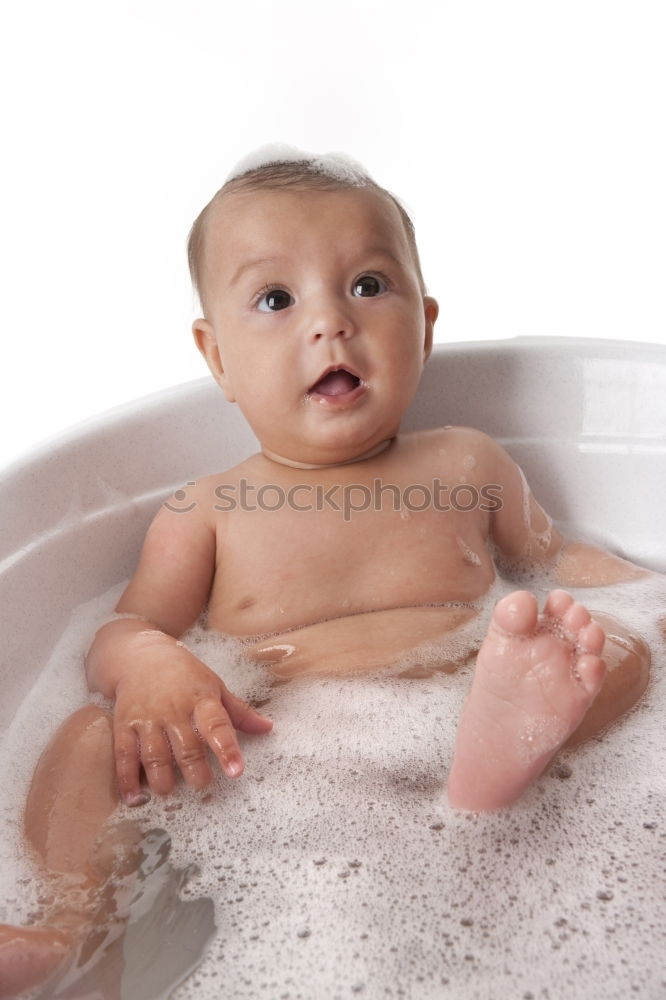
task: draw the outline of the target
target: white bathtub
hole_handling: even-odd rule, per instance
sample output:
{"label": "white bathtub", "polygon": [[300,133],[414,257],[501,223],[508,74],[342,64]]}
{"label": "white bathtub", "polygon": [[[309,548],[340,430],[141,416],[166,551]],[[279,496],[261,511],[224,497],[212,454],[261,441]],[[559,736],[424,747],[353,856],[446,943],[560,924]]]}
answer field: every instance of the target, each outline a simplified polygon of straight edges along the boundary
{"label": "white bathtub", "polygon": [[[3,684],[0,726],[6,725],[75,606],[130,575],[146,527],[162,499],[187,480],[232,466],[257,447],[237,407],[228,403],[210,378],[201,378],[113,409],[77,426],[6,469],[0,487],[0,599],[4,623],[0,667]],[[503,441],[521,465],[535,494],[555,519],[652,568],[666,568],[666,533],[663,529],[663,505],[666,494],[666,347],[609,341],[559,338],[518,338],[511,340],[436,347],[427,365],[420,391],[403,426],[405,430],[448,423],[475,426]]]}
{"label": "white bathtub", "polygon": [[[5,470],[0,488],[0,599],[3,612],[3,640],[0,646],[0,730],[6,728],[76,606],[130,577],[146,527],[162,499],[186,481],[232,466],[257,447],[237,407],[227,403],[212,379],[204,378],[163,391],[101,415],[74,428]],[[666,533],[663,528],[666,487],[666,346],[579,339],[519,338],[511,340],[436,347],[427,365],[420,391],[403,425],[403,430],[447,424],[474,425],[502,441],[521,465],[537,497],[564,531],[599,541],[619,553],[655,569],[666,570]]]}

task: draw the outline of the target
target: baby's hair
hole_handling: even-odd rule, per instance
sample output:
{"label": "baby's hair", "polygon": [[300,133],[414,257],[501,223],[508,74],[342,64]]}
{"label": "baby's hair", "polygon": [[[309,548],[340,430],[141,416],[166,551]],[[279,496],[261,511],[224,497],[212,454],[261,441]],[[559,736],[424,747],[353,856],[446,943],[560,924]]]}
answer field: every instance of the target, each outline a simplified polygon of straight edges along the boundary
{"label": "baby's hair", "polygon": [[255,151],[241,161],[195,220],[189,233],[187,244],[188,263],[193,286],[205,310],[205,305],[202,292],[202,274],[207,225],[207,220],[213,207],[226,194],[264,189],[296,188],[329,191],[363,187],[377,191],[392,202],[398,210],[414,261],[422,294],[426,293],[416,241],[414,225],[409,215],[397,197],[374,181],[361,165],[343,154],[334,153],[316,156],[284,145],[271,145]]}

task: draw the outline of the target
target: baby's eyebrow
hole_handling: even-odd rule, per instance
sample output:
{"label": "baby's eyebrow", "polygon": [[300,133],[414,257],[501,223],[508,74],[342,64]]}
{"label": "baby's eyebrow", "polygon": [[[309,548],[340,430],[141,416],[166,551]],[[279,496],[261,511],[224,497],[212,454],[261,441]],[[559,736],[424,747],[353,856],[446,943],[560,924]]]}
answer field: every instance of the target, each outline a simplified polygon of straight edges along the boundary
{"label": "baby's eyebrow", "polygon": [[359,254],[358,259],[369,257],[383,257],[389,260],[394,264],[398,266],[402,266],[402,263],[398,257],[384,246],[375,246],[373,247],[364,248]]}
{"label": "baby's eyebrow", "polygon": [[242,275],[247,271],[268,264],[274,265],[283,258],[267,257],[265,258],[261,258],[246,262],[237,269],[231,279],[230,284],[232,285],[236,284]]}
{"label": "baby's eyebrow", "polygon": [[[234,285],[239,281],[243,274],[250,270],[267,265],[273,265],[286,263],[289,258],[275,257],[263,257],[243,263],[235,272],[230,281],[230,285]],[[372,258],[383,257],[398,266],[402,266],[401,261],[389,250],[385,247],[381,246],[365,247],[354,258],[360,261],[366,258]]]}

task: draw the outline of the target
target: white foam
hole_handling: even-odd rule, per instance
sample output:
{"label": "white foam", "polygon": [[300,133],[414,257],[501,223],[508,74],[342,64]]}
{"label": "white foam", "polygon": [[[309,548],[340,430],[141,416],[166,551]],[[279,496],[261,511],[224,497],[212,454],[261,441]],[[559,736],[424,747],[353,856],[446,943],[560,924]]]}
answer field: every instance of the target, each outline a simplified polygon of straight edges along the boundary
{"label": "white foam", "polygon": [[[267,672],[242,660],[239,644],[196,629],[184,639],[241,697],[270,698],[264,709],[276,722],[269,736],[240,736],[246,763],[245,775],[233,782],[220,774],[205,795],[180,788],[173,797],[121,814],[170,831],[173,863],[183,867],[195,861],[200,870],[183,891],[185,897],[212,896],[219,931],[201,967],[173,995],[180,1000],[219,998],[221,989],[234,998],[389,996],[478,998],[489,996],[658,996],[665,990],[658,960],[659,928],[666,926],[662,871],[666,830],[663,717],[665,648],[654,622],[666,606],[666,580],[648,578],[624,585],[571,592],[586,604],[625,619],[650,642],[655,654],[651,686],[639,707],[602,738],[564,756],[506,813],[475,817],[450,811],[443,794],[459,715],[471,670],[414,680],[385,676],[299,680],[270,688]],[[22,775],[9,812],[3,815],[1,843],[18,810],[39,748],[60,717],[83,701],[81,657],[89,640],[91,620],[113,605],[116,593],[80,610],[12,730],[13,745],[3,747],[5,767]],[[3,878],[0,919],[23,921],[38,902],[20,899],[12,874]],[[477,623],[467,631],[468,644],[483,633],[494,600],[517,585],[499,580]],[[530,573],[521,580],[543,600],[550,586]],[[431,663],[443,654],[431,643]],[[423,664],[427,646],[412,657]]]}
{"label": "white foam", "polygon": [[306,161],[313,171],[355,186],[364,186],[372,178],[360,162],[341,152],[331,152],[323,154],[316,154],[285,143],[270,143],[253,150],[237,163],[226,178],[227,182],[248,172],[269,164],[274,164]]}

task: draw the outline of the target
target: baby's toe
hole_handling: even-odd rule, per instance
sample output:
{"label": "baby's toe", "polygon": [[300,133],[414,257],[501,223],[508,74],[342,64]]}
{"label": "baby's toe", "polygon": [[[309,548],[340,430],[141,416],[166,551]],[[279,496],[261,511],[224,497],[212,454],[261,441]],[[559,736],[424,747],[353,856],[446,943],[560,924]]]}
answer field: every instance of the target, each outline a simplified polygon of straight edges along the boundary
{"label": "baby's toe", "polygon": [[493,616],[493,623],[506,632],[518,635],[524,635],[533,632],[537,624],[538,608],[536,598],[529,591],[516,591],[501,599],[496,605]]}
{"label": "baby's toe", "polygon": [[606,663],[599,657],[592,654],[583,654],[578,660],[576,666],[576,671],[585,690],[592,699],[596,696],[603,682],[606,671]]}
{"label": "baby's toe", "polygon": [[589,653],[597,655],[601,654],[605,641],[605,634],[601,626],[596,621],[592,621],[582,628],[578,635],[578,642],[579,646],[585,653]]}
{"label": "baby's toe", "polygon": [[568,638],[573,641],[577,638],[577,633],[591,622],[591,618],[589,612],[584,606],[575,601],[567,610],[561,619],[563,627]]}
{"label": "baby's toe", "polygon": [[549,594],[544,607],[544,612],[553,617],[561,618],[574,602],[572,597],[567,591],[560,589],[554,589]]}

